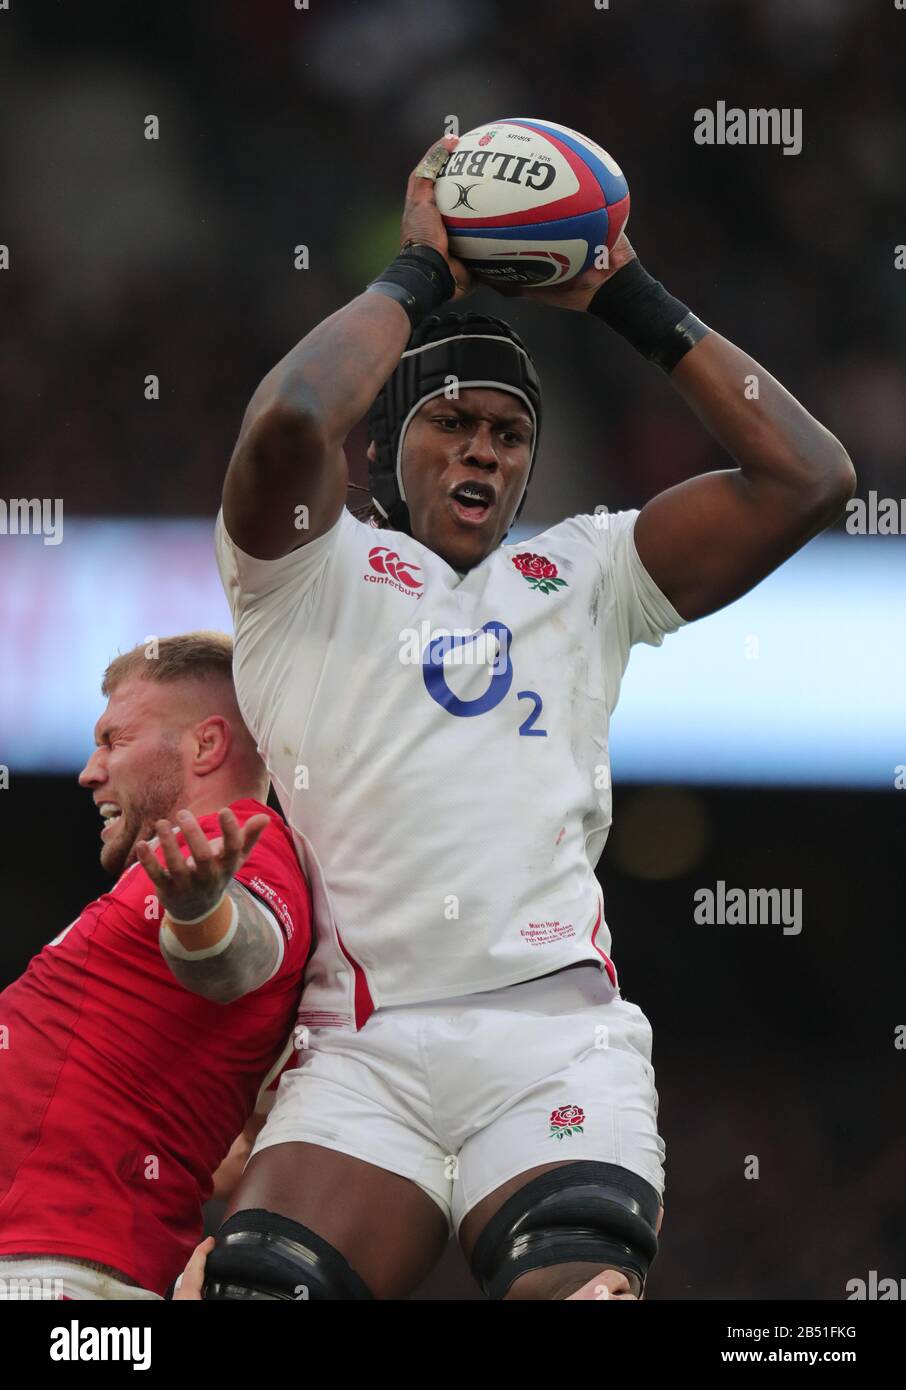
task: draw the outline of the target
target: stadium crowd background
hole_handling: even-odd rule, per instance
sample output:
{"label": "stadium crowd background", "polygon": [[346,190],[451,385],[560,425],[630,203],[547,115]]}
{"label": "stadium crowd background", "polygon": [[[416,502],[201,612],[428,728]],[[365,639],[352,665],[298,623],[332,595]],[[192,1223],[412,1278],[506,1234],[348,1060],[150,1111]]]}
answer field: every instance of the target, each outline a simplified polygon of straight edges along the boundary
{"label": "stadium crowd background", "polygon": [[[84,0],[68,6],[17,6],[0,18],[0,240],[15,249],[10,272],[0,277],[0,378],[4,495],[63,497],[68,515],[213,516],[243,407],[262,374],[307,330],[354,295],[393,257],[407,172],[452,114],[463,129],[497,114],[537,114],[585,131],[621,162],[634,198],[628,232],[644,264],[704,318],[759,358],[845,442],[859,473],[859,494],[901,495],[906,424],[906,272],[893,273],[894,245],[906,240],[902,178],[906,157],[902,64],[906,16],[880,0],[647,0],[644,5],[466,0],[311,0],[308,12],[285,0],[196,0],[189,6]],[[842,792],[616,789],[614,832],[600,867],[624,990],[651,1018],[669,1170],[663,1248],[650,1284],[653,1297],[842,1298],[849,1278],[903,1274],[902,1059],[890,1041],[902,1014],[903,932],[895,910],[902,839],[887,796]],[[596,323],[481,291],[473,305],[511,320],[535,352],[547,396],[541,456],[524,519],[547,522],[596,505],[629,506],[723,458],[660,378]],[[7,852],[28,871],[8,882],[0,982],[4,982],[103,885],[88,799],[64,779],[33,777],[19,787]],[[691,889],[713,881],[802,885],[811,924],[799,939],[763,928],[692,928]],[[722,99],[730,105],[801,107],[805,149],[699,147],[693,140],[693,113]],[[67,827],[60,871],[36,904],[28,888],[41,862],[33,825],[48,818]],[[700,849],[667,872],[678,821],[700,821]],[[470,1297],[468,1280],[452,1256],[428,1292]],[[365,482],[363,431],[349,449],[356,480]],[[309,247],[310,269],[293,269],[293,247]],[[145,400],[146,375],[160,376],[160,400]],[[743,1179],[746,1155],[760,1157],[759,1180]],[[160,139],[143,138],[146,115],[160,117]]]}
{"label": "stadium crowd background", "polygon": [[[38,495],[69,495],[75,466],[80,486],[69,507],[90,513],[211,514],[245,401],[265,369],[309,327],[358,292],[393,256],[407,172],[451,113],[464,129],[494,114],[530,113],[560,120],[597,138],[625,167],[634,200],[628,231],[644,263],[709,322],[741,341],[840,434],[859,464],[860,489],[889,494],[898,486],[906,424],[906,277],[891,274],[893,247],[902,237],[902,171],[906,160],[901,54],[888,32],[892,7],[873,0],[760,0],[756,3],[656,0],[600,12],[590,1],[519,5],[462,0],[375,0],[294,10],[289,0],[196,0],[190,7],[83,2],[53,9],[23,5],[5,17],[4,122],[0,125],[6,240],[20,244],[0,326],[0,415],[11,456]],[[717,460],[716,453],[657,377],[597,325],[523,306],[510,307],[540,360],[550,401],[539,477],[525,514],[541,520],[575,502],[631,503]],[[700,147],[693,142],[693,112],[722,98],[732,105],[802,107],[805,149],[793,158],[776,148]],[[143,400],[147,373],[161,376],[160,401]],[[310,270],[293,270],[292,247],[309,246]],[[160,117],[160,140],[142,138],[147,113]],[[481,299],[502,313],[506,302],[487,290]]]}

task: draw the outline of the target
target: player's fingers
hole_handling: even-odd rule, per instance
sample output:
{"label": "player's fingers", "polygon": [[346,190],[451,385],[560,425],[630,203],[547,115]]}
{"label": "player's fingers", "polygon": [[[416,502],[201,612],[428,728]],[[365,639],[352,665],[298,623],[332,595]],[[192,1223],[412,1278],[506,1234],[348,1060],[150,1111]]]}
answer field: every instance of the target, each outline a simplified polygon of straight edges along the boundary
{"label": "player's fingers", "polygon": [[621,260],[637,258],[637,254],[624,230],[618,238],[613,248],[612,257],[616,257]]}
{"label": "player's fingers", "polygon": [[423,179],[434,180],[458,142],[458,137],[452,136],[445,136],[432,142],[414,167],[409,177],[409,187],[414,191],[415,184]]}
{"label": "player's fingers", "polygon": [[204,861],[200,867],[196,865],[193,857],[189,856],[186,862],[195,874],[196,881],[201,885],[207,885],[212,884],[224,876],[229,877],[231,871],[226,867],[227,861],[222,857],[223,841],[220,836],[208,841],[211,853],[210,859]]}
{"label": "player's fingers", "polygon": [[598,1278],[597,1283],[599,1287],[606,1287],[612,1296],[618,1296],[632,1291],[627,1275],[618,1270],[605,1270]]}
{"label": "player's fingers", "polygon": [[166,886],[168,876],[147,841],[140,841],[136,842],[136,857],[155,887],[160,890]]}
{"label": "player's fingers", "polygon": [[195,1248],[183,1272],[177,1280],[172,1301],[201,1301],[206,1259],[207,1255],[214,1248],[215,1240],[213,1236],[209,1236]]}
{"label": "player's fingers", "polygon": [[218,871],[227,878],[232,877],[244,857],[243,846],[243,833],[234,814],[228,807],[219,813],[219,819],[223,835],[217,844],[222,848],[218,860]]}
{"label": "player's fingers", "polygon": [[212,861],[214,856],[211,844],[199,824],[193,813],[187,810],[182,810],[176,815],[179,827],[190,849],[192,857],[196,866],[203,866],[208,864]]}
{"label": "player's fingers", "polygon": [[223,855],[225,859],[240,852],[243,845],[243,835],[237,819],[231,809],[228,807],[221,810],[218,817],[222,833]]}
{"label": "player's fingers", "polygon": [[619,1270],[606,1270],[601,1272],[571,1295],[567,1301],[596,1301],[614,1299],[628,1299],[637,1301],[636,1296],[632,1293],[628,1278]]}
{"label": "player's fingers", "polygon": [[180,850],[168,821],[162,819],[157,821],[156,829],[160,845],[163,852],[167,868],[174,882],[183,883],[189,876],[189,867]]}
{"label": "player's fingers", "polygon": [[448,160],[458,141],[458,137],[447,136],[431,145],[410,175],[407,187],[407,204],[426,201],[434,202],[434,182]]}
{"label": "player's fingers", "polygon": [[243,838],[241,852],[243,860],[248,856],[269,823],[270,818],[262,813],[248,819],[243,828]]}

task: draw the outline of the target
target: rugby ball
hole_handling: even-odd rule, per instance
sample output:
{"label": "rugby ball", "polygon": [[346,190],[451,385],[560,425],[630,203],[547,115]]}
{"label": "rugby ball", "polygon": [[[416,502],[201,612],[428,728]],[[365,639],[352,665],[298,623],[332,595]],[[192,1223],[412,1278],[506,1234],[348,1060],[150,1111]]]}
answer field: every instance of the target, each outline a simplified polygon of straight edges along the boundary
{"label": "rugby ball", "polygon": [[619,167],[607,152],[583,135],[559,124],[520,116],[492,122],[465,133],[435,182],[436,202],[448,231],[451,253],[467,264],[472,273],[488,281],[540,286],[565,282],[593,264],[606,265],[604,249],[609,253],[627,222],[630,205],[628,185]]}

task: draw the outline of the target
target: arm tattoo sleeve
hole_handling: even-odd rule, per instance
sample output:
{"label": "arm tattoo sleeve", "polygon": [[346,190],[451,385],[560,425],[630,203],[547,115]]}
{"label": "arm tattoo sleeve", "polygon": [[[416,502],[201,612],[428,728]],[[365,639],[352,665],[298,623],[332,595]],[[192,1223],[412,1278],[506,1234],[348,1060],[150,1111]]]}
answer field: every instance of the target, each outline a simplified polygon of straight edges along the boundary
{"label": "arm tattoo sleeve", "polygon": [[187,989],[214,1002],[229,1003],[257,989],[273,976],[282,961],[284,948],[282,933],[271,911],[234,879],[226,893],[235,904],[238,914],[236,931],[226,947],[218,953],[193,960],[172,934],[163,924],[159,934],[161,952],[175,978]]}

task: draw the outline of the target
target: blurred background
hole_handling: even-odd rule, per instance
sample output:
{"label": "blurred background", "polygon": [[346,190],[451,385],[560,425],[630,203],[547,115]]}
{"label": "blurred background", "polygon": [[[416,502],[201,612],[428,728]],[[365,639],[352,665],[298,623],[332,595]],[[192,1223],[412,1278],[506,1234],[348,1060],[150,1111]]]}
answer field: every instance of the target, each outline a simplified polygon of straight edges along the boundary
{"label": "blurred background", "polygon": [[[709,323],[757,357],[846,444],[859,474],[859,498],[906,496],[906,269],[896,269],[896,247],[906,241],[905,15],[881,0],[654,0],[599,9],[592,0],[332,0],[193,0],[192,5],[76,0],[0,11],[0,245],[10,249],[0,280],[0,495],[64,499],[64,542],[0,534],[0,761],[11,769],[5,812],[0,988],[105,885],[97,863],[97,817],[73,778],[89,750],[105,663],[148,635],[230,624],[213,563],[211,525],[242,410],[262,375],[306,332],[356,294],[395,254],[406,175],[452,116],[461,131],[503,114],[536,115],[583,131],[618,159],[633,193],[628,232],[644,264]],[[632,660],[614,725],[615,826],[599,867],[623,991],[652,1018],[668,1177],[662,1249],[649,1286],[653,1298],[843,1298],[847,1279],[905,1275],[903,1067],[893,1030],[906,1022],[902,904],[906,744],[906,547],[902,535],[852,536],[842,521],[737,605]],[[526,537],[576,511],[637,506],[680,479],[727,463],[665,381],[597,322],[482,291],[467,306],[509,318],[535,354],[546,395],[540,461],[522,519]],[[694,926],[692,892],[722,878],[728,885],[802,888],[805,926],[797,937],[769,927]],[[696,145],[693,113],[716,105],[802,108],[804,150]],[[477,1297],[453,1248],[422,1296]],[[347,448],[356,482],[367,481],[361,428]],[[758,1181],[743,1177],[747,1155],[760,1157]],[[294,269],[296,246],[308,246],[309,269]],[[159,139],[144,139],[147,116],[159,118]],[[159,399],[146,399],[147,376],[159,377]]]}

